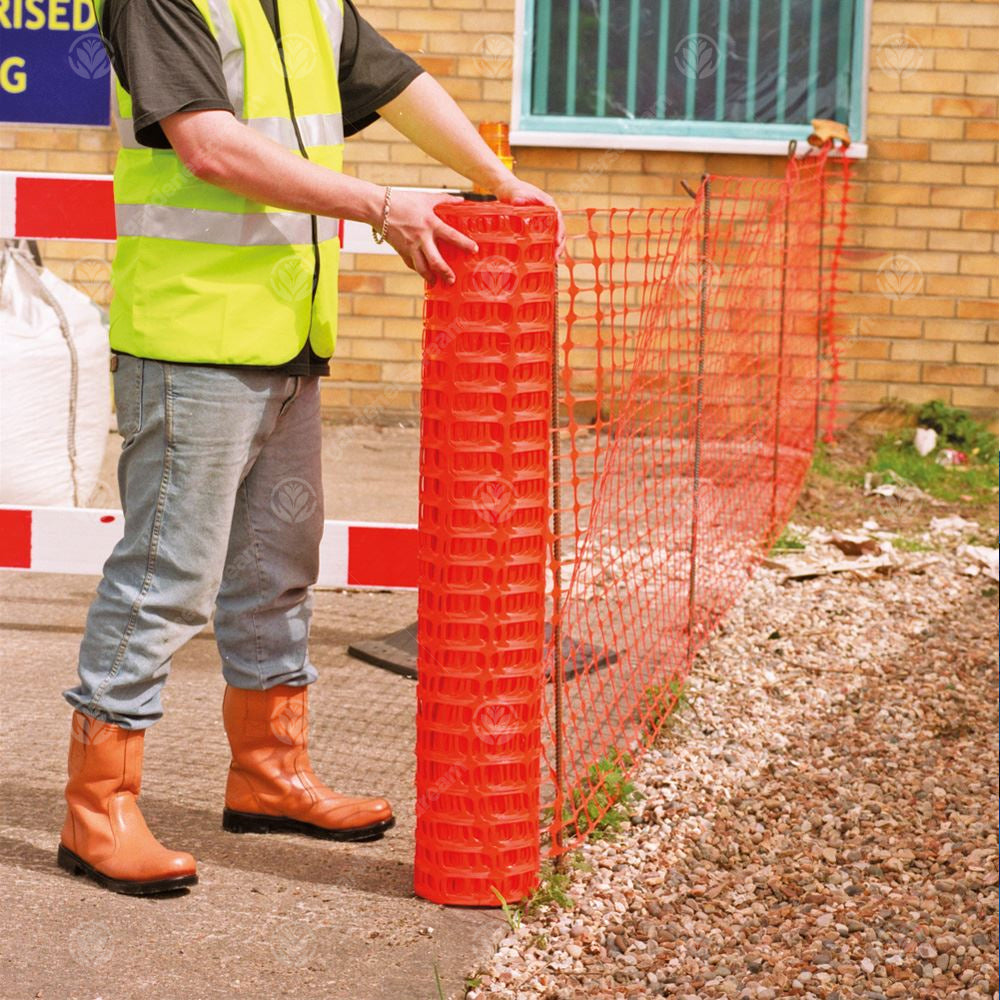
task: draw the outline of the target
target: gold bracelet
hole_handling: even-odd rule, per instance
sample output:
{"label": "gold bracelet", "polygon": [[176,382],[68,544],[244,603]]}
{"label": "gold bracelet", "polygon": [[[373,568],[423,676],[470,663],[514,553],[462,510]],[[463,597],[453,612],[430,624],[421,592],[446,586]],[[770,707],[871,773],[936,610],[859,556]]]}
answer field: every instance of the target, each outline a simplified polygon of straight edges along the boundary
{"label": "gold bracelet", "polygon": [[381,226],[379,230],[372,226],[373,239],[376,244],[383,244],[386,240],[389,227],[389,220],[391,205],[391,187],[386,185],[384,199]]}

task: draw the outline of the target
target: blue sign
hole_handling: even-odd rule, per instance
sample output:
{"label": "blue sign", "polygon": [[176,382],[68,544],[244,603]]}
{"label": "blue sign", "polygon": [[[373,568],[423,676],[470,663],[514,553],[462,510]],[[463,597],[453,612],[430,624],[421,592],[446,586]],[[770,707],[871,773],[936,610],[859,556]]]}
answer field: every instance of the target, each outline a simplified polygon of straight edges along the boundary
{"label": "blue sign", "polygon": [[110,120],[110,64],[96,26],[94,10],[89,0],[0,0],[0,122],[77,125],[108,125]]}

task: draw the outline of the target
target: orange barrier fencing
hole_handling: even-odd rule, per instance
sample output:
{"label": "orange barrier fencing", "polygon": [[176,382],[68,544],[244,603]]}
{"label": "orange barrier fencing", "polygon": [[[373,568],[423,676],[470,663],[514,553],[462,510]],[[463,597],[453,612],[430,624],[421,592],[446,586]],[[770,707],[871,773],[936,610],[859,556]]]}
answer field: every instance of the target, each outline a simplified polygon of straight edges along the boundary
{"label": "orange barrier fencing", "polygon": [[555,269],[552,212],[488,204],[444,210],[441,215],[481,243],[476,257],[449,256],[459,278],[454,288],[429,288],[426,308],[421,471],[416,889],[437,902],[495,904],[530,894],[542,854],[558,857],[607,823],[629,774],[682,698],[694,655],[738,597],[795,505],[819,434],[832,430],[837,364],[833,314],[848,192],[848,160],[825,150],[788,161],[784,176],[769,178],[704,177],[692,201],[672,208],[570,212],[567,254]]}
{"label": "orange barrier fencing", "polygon": [[552,569],[552,630],[557,639],[548,650],[554,682],[544,688],[544,781],[549,853],[559,854],[586,838],[613,808],[627,775],[680,699],[694,654],[736,599],[793,508],[819,434],[824,380],[836,351],[831,322],[847,195],[847,160],[822,154],[788,161],[785,176],[767,180],[706,176],[689,206],[651,211],[587,211],[585,231],[572,241],[562,284],[559,454],[554,499],[556,531]]}

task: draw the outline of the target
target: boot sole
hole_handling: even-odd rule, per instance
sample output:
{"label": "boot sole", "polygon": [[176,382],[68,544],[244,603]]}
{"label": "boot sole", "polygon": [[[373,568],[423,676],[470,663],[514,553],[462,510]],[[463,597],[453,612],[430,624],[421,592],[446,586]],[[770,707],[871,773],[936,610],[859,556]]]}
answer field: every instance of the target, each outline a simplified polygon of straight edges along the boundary
{"label": "boot sole", "polygon": [[289,818],[245,813],[225,808],[223,812],[222,827],[227,832],[240,834],[247,833],[296,833],[319,839],[350,842],[363,842],[381,839],[385,832],[395,825],[395,817],[365,827],[334,829],[330,829]]}
{"label": "boot sole", "polygon": [[126,895],[143,896],[171,892],[197,884],[199,877],[195,874],[186,875],[151,881],[137,881],[116,879],[102,873],[60,843],[57,854],[57,862],[60,867],[75,876],[84,875],[110,891]]}

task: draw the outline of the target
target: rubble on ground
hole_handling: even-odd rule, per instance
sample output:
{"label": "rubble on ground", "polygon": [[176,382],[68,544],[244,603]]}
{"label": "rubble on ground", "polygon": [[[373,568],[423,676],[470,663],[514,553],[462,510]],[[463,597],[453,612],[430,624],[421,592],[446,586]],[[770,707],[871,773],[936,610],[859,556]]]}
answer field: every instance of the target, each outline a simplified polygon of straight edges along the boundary
{"label": "rubble on ground", "polygon": [[587,843],[569,869],[574,909],[545,906],[508,933],[468,994],[469,1000],[559,1000],[670,997],[680,1000],[777,1000],[795,996],[810,1000],[976,1000],[997,996],[997,601],[995,548],[972,544],[977,525],[949,517],[930,524],[925,534],[930,551],[902,551],[894,534],[874,521],[849,534],[801,529],[806,548],[789,559],[814,559],[823,572],[795,577],[784,558],[775,557],[760,571],[711,643],[698,655],[686,694],[689,701],[637,769],[636,784],[644,795],[631,822],[613,841]]}

